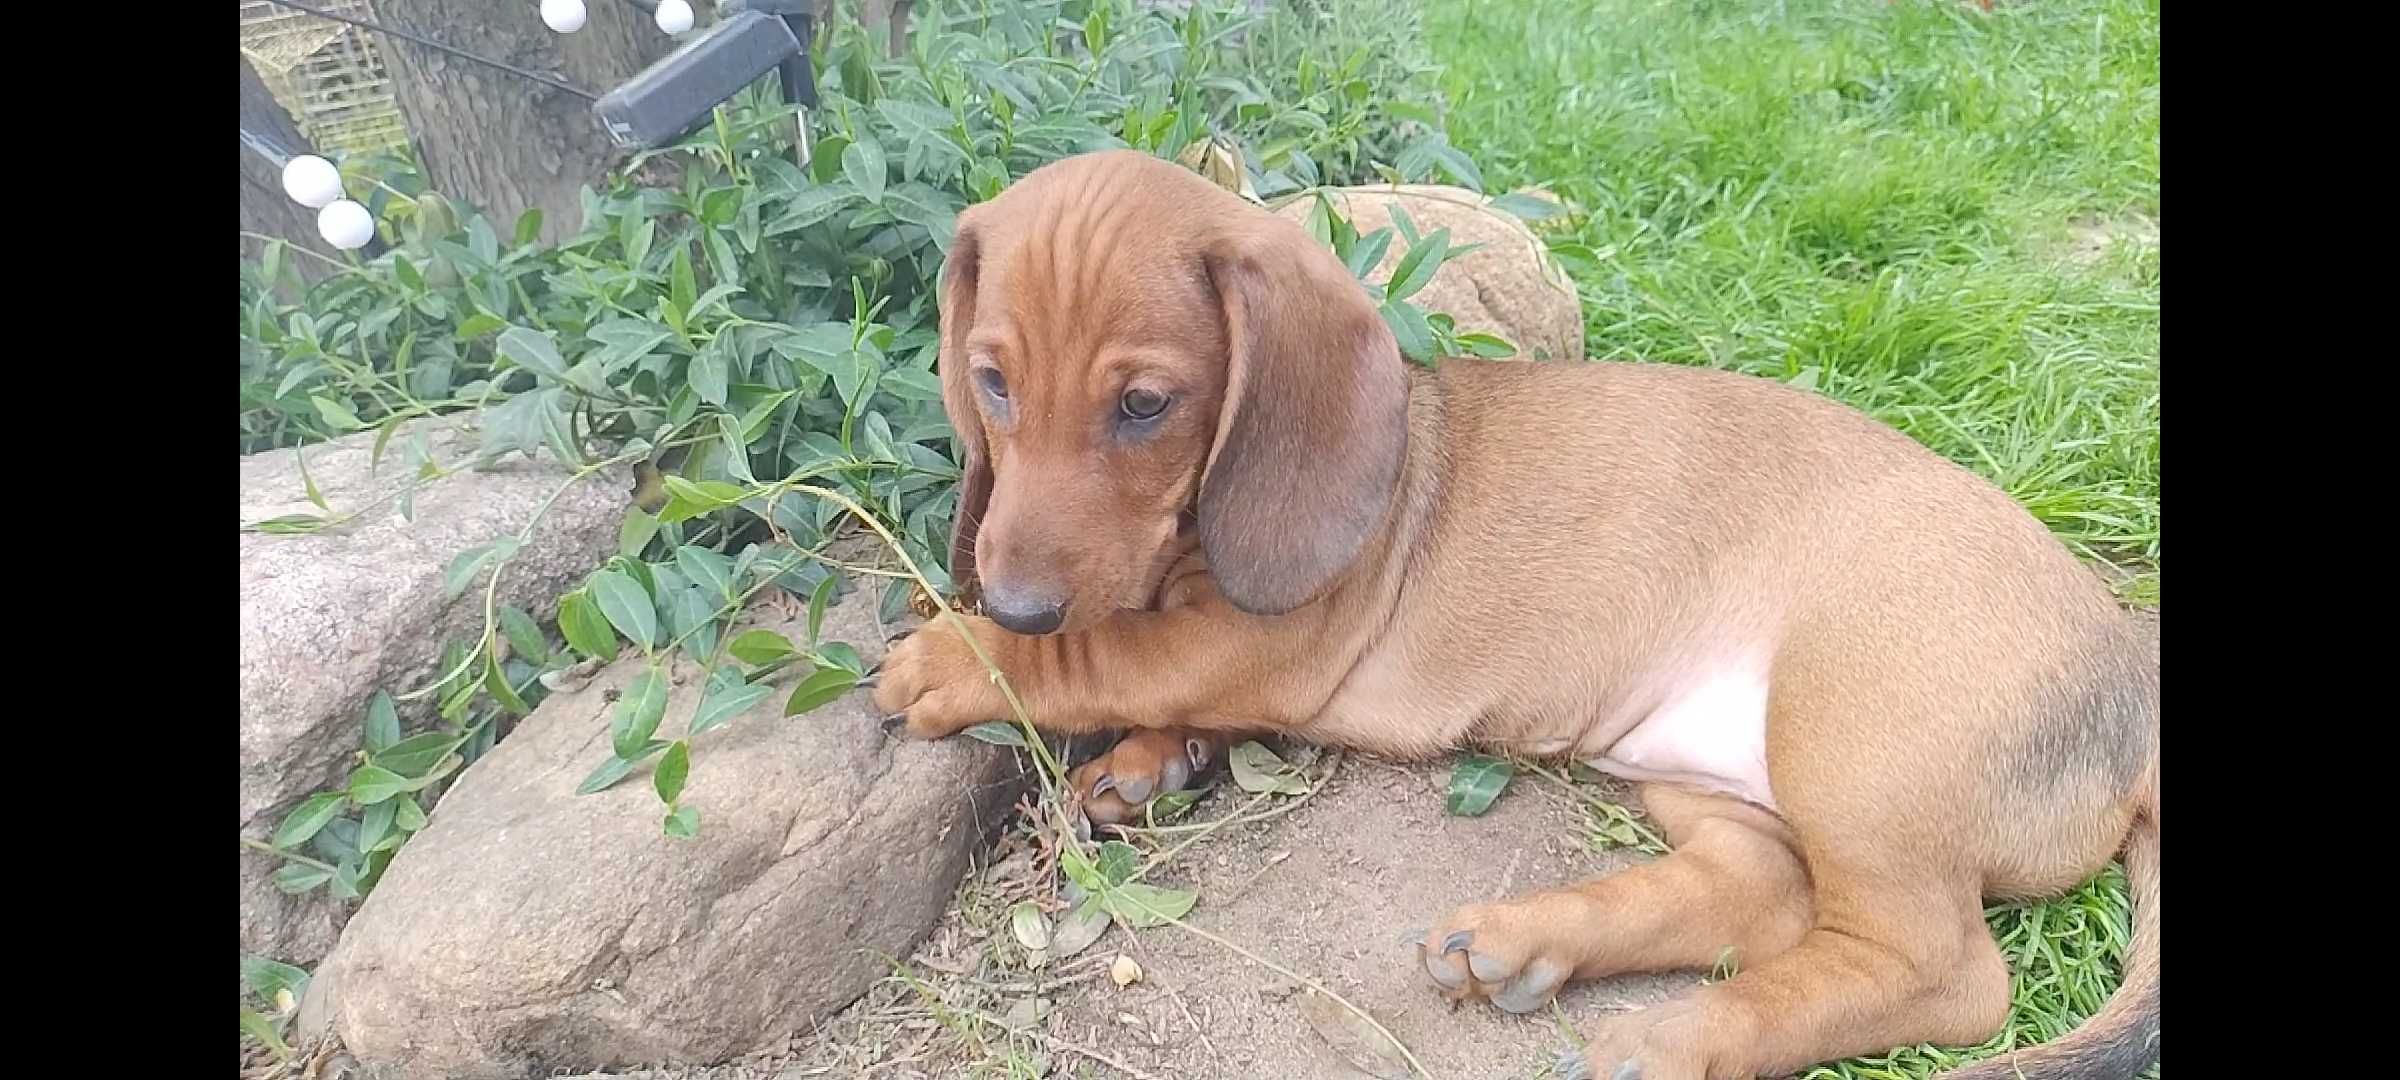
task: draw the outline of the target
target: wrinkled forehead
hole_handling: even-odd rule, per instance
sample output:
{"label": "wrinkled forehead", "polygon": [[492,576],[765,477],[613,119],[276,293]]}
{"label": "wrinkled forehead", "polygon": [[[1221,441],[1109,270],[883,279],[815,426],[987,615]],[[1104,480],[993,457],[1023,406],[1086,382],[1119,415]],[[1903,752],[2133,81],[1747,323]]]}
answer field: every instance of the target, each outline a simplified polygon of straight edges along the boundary
{"label": "wrinkled forehead", "polygon": [[1139,183],[1109,185],[1104,178],[1089,184],[1053,183],[986,206],[974,222],[982,252],[976,322],[967,339],[968,347],[1083,363],[1108,350],[1186,350],[1209,345],[1222,334],[1221,312],[1202,257],[1211,234],[1206,215],[1177,209],[1165,193]]}

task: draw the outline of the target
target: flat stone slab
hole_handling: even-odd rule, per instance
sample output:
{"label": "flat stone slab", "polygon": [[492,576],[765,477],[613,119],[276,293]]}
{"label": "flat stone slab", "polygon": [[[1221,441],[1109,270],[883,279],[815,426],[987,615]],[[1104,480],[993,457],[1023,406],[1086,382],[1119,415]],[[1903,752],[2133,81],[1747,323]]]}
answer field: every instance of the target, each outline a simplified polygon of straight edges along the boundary
{"label": "flat stone slab", "polygon": [[[634,655],[547,699],[509,737],[467,770],[393,862],[312,981],[297,1029],[313,1035],[329,1022],[350,1052],[379,1077],[514,1078],[654,1061],[714,1062],[740,1057],[835,1014],[911,952],[943,912],[969,859],[1016,798],[1015,753],[966,739],[921,744],[886,737],[864,691],[793,719],[780,715],[796,674],[743,714],[693,740],[683,805],[699,812],[697,839],[665,837],[649,765],[597,795],[576,795],[578,784],[609,756],[612,703],[647,662]],[[856,594],[827,611],[825,638],[853,643],[871,660],[883,650],[871,595]],[[698,666],[680,664],[659,738],[679,738],[701,695]],[[764,624],[800,640],[805,624]]]}
{"label": "flat stone slab", "polygon": [[[241,519],[245,524],[291,515],[330,516],[308,501],[298,453],[305,452],[307,474],[336,514],[364,509],[355,521],[315,534],[240,534],[241,834],[264,840],[290,808],[308,795],[340,782],[361,745],[365,706],[376,690],[405,691],[431,681],[445,641],[470,641],[482,630],[483,581],[456,597],[445,596],[443,573],[457,553],[519,531],[571,475],[563,465],[515,456],[485,471],[460,471],[422,483],[412,497],[413,520],[403,520],[396,496],[416,473],[410,443],[421,433],[434,461],[462,466],[478,447],[471,413],[414,423],[392,439],[378,468],[371,465],[375,432],[366,432],[306,448],[258,453],[241,458]],[[628,501],[629,473],[589,476],[559,496],[509,563],[497,598],[544,619],[554,615],[556,600],[611,554]],[[274,888],[275,858],[245,853],[241,861],[241,949],[305,967],[332,947],[350,905],[334,901],[322,890],[297,898]],[[404,723],[428,718],[420,707],[401,710]]]}

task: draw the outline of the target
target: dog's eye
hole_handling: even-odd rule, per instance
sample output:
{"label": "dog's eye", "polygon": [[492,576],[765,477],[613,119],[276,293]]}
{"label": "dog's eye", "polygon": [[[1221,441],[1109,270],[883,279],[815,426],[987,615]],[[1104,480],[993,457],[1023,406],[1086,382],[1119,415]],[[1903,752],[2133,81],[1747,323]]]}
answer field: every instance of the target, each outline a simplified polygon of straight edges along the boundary
{"label": "dog's eye", "polygon": [[1004,377],[997,367],[981,366],[973,370],[973,377],[982,390],[997,400],[1004,401],[1008,400],[1008,393]]}
{"label": "dog's eye", "polygon": [[1148,420],[1157,417],[1168,407],[1170,400],[1166,395],[1152,390],[1136,388],[1125,392],[1120,403],[1120,407],[1125,416],[1134,420]]}

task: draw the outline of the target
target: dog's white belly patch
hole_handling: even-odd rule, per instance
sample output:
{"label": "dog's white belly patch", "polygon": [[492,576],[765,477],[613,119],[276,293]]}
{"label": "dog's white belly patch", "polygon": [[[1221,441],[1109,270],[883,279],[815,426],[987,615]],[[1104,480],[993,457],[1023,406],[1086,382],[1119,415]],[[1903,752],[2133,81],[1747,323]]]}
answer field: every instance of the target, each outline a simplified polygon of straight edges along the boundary
{"label": "dog's white belly patch", "polygon": [[1601,771],[1636,781],[1668,781],[1686,783],[1731,795],[1772,810],[1775,806],[1765,759],[1765,737],[1768,684],[1764,673],[1745,667],[1719,668],[1675,690],[1590,764]]}

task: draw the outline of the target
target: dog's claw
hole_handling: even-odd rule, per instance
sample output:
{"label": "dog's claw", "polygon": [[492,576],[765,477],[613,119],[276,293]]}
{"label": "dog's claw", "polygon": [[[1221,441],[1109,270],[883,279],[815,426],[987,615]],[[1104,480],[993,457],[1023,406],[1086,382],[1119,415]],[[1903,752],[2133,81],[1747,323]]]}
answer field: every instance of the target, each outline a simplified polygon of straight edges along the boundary
{"label": "dog's claw", "polygon": [[887,735],[891,734],[894,730],[906,722],[907,718],[906,713],[893,713],[885,716],[880,723],[881,730]]}
{"label": "dog's claw", "polygon": [[1465,964],[1450,960],[1449,955],[1463,948],[1462,938],[1469,936],[1465,931],[1452,933],[1442,944],[1442,949],[1437,952],[1426,952],[1421,936],[1419,940],[1419,961],[1433,982],[1443,990],[1446,996],[1468,994],[1472,978]]}
{"label": "dog's claw", "polygon": [[1559,1050],[1556,1055],[1553,1070],[1559,1080],[1590,1080],[1591,1074],[1588,1062],[1582,1050],[1570,1045]]}
{"label": "dog's claw", "polygon": [[1443,942],[1441,950],[1444,955],[1463,951],[1467,948],[1473,937],[1473,932],[1468,930],[1462,930],[1451,933]]}
{"label": "dog's claw", "polygon": [[1618,1067],[1612,1076],[1611,1080],[1642,1080],[1643,1070],[1639,1060],[1625,1062]]}
{"label": "dog's claw", "polygon": [[870,671],[854,683],[854,689],[865,690],[872,690],[879,684],[879,672]]}

